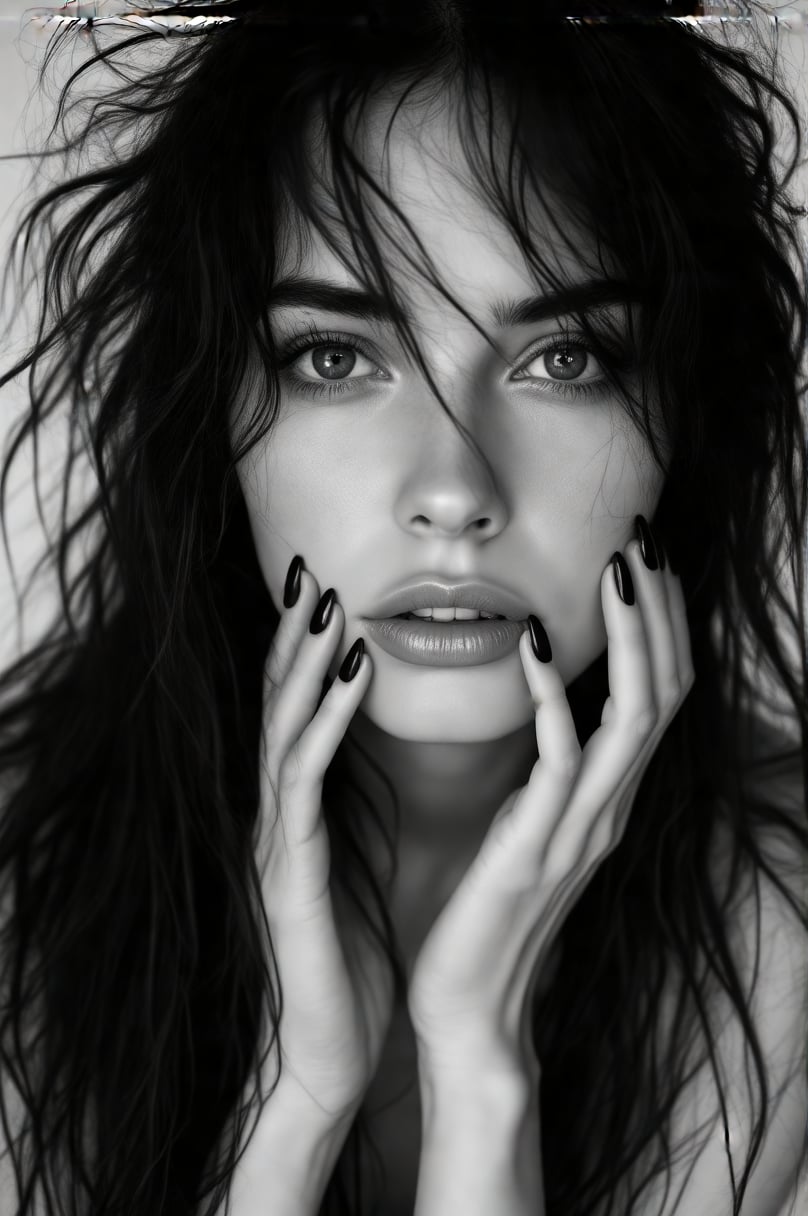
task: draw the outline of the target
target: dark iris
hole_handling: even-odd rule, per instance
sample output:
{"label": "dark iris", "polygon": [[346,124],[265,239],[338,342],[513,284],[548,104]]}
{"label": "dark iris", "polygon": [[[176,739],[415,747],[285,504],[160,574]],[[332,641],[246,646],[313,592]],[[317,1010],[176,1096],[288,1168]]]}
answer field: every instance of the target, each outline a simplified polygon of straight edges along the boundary
{"label": "dark iris", "polygon": [[554,373],[559,373],[562,379],[573,379],[581,375],[585,369],[588,361],[587,356],[580,346],[570,345],[553,350],[546,351],[544,356],[551,355],[550,367]]}
{"label": "dark iris", "polygon": [[333,379],[348,377],[356,361],[356,353],[351,348],[334,345],[322,345],[312,350],[312,362],[318,374]]}

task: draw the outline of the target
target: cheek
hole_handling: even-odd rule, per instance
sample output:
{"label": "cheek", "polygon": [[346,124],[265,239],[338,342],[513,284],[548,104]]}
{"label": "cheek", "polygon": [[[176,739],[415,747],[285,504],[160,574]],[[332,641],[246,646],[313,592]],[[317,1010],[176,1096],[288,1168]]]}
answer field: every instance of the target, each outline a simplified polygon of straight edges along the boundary
{"label": "cheek", "polygon": [[333,447],[309,431],[304,435],[284,420],[273,431],[270,441],[255,449],[239,466],[238,476],[246,506],[259,563],[273,598],[280,602],[283,584],[291,557],[300,552],[311,572],[322,571],[324,576],[332,569],[336,542],[352,532],[351,509],[363,480],[348,468]]}
{"label": "cheek", "polygon": [[522,432],[522,443],[514,447],[510,466],[513,473],[509,488],[511,508],[523,522],[521,528],[531,540],[538,566],[556,579],[556,593],[569,585],[576,596],[586,582],[588,561],[603,545],[603,531],[609,528],[610,502],[617,479],[609,471],[615,463],[613,438],[595,425],[588,427],[580,420],[563,416],[551,418],[539,428],[525,428]]}
{"label": "cheek", "polygon": [[309,500],[306,483],[294,476],[293,466],[288,463],[289,453],[283,452],[283,445],[274,443],[270,446],[267,442],[254,449],[238,467],[238,477],[245,503],[257,558],[267,586],[278,608],[282,598],[282,587],[291,558],[298,552],[307,553],[300,545],[299,529]]}
{"label": "cheek", "polygon": [[604,562],[630,535],[636,514],[653,514],[664,479],[641,435],[614,411],[589,409],[570,414],[540,438],[526,436],[519,455],[521,490],[516,491],[529,505],[534,517],[552,525],[559,541],[572,554],[604,555]]}
{"label": "cheek", "polygon": [[515,486],[515,501],[523,503],[525,532],[531,537],[536,574],[536,596],[547,612],[546,624],[558,665],[568,683],[602,651],[607,642],[600,587],[602,574],[615,551],[622,550],[634,534],[634,518],[640,513],[651,519],[662,491],[664,476],[657,468],[640,436],[614,425],[592,410],[555,429],[551,441],[522,447],[519,484]]}

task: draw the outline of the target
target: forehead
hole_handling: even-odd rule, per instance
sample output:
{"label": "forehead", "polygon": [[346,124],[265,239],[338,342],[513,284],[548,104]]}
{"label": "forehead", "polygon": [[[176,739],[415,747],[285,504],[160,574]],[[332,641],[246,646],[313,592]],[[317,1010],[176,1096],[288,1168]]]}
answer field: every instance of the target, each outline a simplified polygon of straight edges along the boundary
{"label": "forehead", "polygon": [[[510,228],[487,199],[479,179],[464,152],[452,101],[449,97],[409,98],[396,110],[397,96],[387,91],[369,103],[349,142],[374,183],[393,201],[401,216],[361,182],[363,210],[385,267],[412,306],[413,314],[427,323],[430,312],[446,318],[447,303],[438,290],[425,279],[430,262],[438,278],[481,322],[490,297],[519,297],[537,288],[536,280]],[[328,279],[345,286],[357,284],[358,260],[351,233],[336,203],[331,178],[328,142],[321,118],[313,120],[306,142],[313,173],[312,192],[335,250],[321,233],[297,216],[281,247],[285,249],[277,277],[299,276]],[[529,231],[543,260],[565,281],[577,281],[598,266],[591,237],[564,223],[570,249],[537,206],[529,209]],[[507,149],[508,137],[495,118],[495,132],[501,149]],[[481,126],[477,135],[486,149],[485,127]]]}

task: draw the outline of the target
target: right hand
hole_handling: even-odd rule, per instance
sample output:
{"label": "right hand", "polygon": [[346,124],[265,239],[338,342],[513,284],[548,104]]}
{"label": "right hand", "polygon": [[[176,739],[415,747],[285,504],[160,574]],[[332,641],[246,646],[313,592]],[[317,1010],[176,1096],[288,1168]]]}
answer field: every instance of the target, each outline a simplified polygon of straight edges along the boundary
{"label": "right hand", "polygon": [[280,1021],[281,1081],[288,1095],[290,1084],[306,1106],[334,1121],[353,1118],[376,1071],[392,1014],[393,987],[392,968],[356,912],[340,903],[338,929],[329,877],[331,852],[321,804],[324,775],[370,682],[373,664],[366,650],[357,673],[349,683],[337,677],[317,709],[324,679],[338,650],[346,618],[337,600],[324,631],[313,635],[308,629],[321,592],[311,572],[301,571],[299,598],[291,608],[284,609],[265,664],[257,856],[258,872],[280,980],[283,1004]]}

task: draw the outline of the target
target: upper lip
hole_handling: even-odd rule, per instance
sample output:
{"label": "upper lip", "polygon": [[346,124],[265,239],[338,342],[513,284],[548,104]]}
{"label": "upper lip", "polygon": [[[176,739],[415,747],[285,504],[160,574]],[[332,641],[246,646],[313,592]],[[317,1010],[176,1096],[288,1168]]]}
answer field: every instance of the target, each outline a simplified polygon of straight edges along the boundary
{"label": "upper lip", "polygon": [[514,620],[526,620],[529,610],[516,594],[494,583],[476,579],[459,583],[444,580],[437,576],[431,574],[417,577],[411,581],[400,585],[379,600],[370,615],[375,618],[387,618],[406,612],[429,607],[446,608],[454,607],[475,609],[502,616]]}

